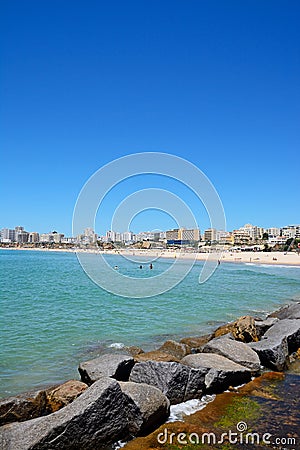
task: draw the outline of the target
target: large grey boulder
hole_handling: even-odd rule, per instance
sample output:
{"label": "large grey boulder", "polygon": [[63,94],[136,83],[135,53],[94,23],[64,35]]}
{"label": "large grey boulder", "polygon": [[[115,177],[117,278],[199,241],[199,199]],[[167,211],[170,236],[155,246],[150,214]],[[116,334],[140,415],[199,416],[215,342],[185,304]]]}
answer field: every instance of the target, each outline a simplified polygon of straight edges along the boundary
{"label": "large grey boulder", "polygon": [[277,321],[271,328],[270,327],[264,335],[261,341],[248,344],[258,355],[262,364],[265,366],[274,370],[282,371],[286,368],[289,354],[297,350],[300,346],[300,319],[285,319]]}
{"label": "large grey boulder", "polygon": [[204,392],[205,386],[205,375],[207,371],[204,369],[196,370],[176,362],[145,361],[147,362],[143,362],[137,363],[132,370],[130,377],[130,381],[137,383],[144,383],[158,388],[167,396],[171,404],[176,404],[194,398],[200,398]]}
{"label": "large grey boulder", "polygon": [[280,337],[283,339],[286,338],[288,346],[289,353],[296,351],[300,346],[300,319],[283,319],[285,320],[280,320],[274,324],[271,328],[270,327],[264,335],[262,339],[272,339]]}
{"label": "large grey boulder", "polygon": [[249,369],[228,359],[221,355],[210,353],[200,353],[189,355],[183,358],[181,362],[190,367],[200,370],[206,371],[205,382],[207,393],[217,393],[226,390],[230,386],[235,386],[246,383],[251,380],[251,373]]}
{"label": "large grey boulder", "polygon": [[131,370],[134,365],[134,359],[128,355],[114,354],[106,354],[97,358],[81,363],[80,364],[78,369],[81,376],[81,381],[89,385],[103,377],[110,377],[120,381],[128,381]]}
{"label": "large grey boulder", "polygon": [[143,383],[125,382],[119,382],[123,393],[129,397],[137,406],[140,411],[143,421],[140,429],[138,433],[140,435],[148,434],[166,421],[169,416],[170,407],[170,403],[166,396],[157,388]]}
{"label": "large grey boulder", "polygon": [[288,350],[287,339],[279,337],[278,338],[268,339],[263,339],[258,342],[248,344],[258,355],[260,359],[262,365],[273,370],[278,371],[283,371],[286,367],[288,354]]}
{"label": "large grey boulder", "polygon": [[126,439],[132,433],[138,433],[143,421],[139,408],[128,397],[124,395],[117,381],[107,378],[103,378],[95,383],[73,402],[56,412],[44,417],[34,419],[24,422],[9,424],[0,428],[0,450],[79,450],[83,449],[90,450],[105,448],[110,444],[120,439]]}
{"label": "large grey boulder", "polygon": [[268,329],[276,323],[279,319],[275,317],[269,317],[264,320],[255,320],[255,324],[257,335],[259,339],[265,334]]}
{"label": "large grey boulder", "polygon": [[297,303],[293,303],[285,306],[274,312],[267,317],[277,318],[281,320],[288,319],[300,319],[300,304],[298,301]]}
{"label": "large grey boulder", "polygon": [[250,348],[245,343],[233,340],[226,337],[220,337],[222,338],[217,338],[210,341],[203,347],[202,351],[206,353],[214,353],[225,357],[236,363],[237,363],[249,369],[254,374],[260,371],[260,361],[257,353]]}

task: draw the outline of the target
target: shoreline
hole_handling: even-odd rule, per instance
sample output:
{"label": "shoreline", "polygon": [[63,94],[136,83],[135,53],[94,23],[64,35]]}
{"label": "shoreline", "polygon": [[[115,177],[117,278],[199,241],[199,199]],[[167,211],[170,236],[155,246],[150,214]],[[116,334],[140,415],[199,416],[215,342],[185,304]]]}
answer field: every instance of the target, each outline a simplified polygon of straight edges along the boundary
{"label": "shoreline", "polygon": [[220,261],[220,263],[239,263],[255,265],[263,265],[286,266],[300,267],[300,254],[293,252],[256,252],[252,251],[246,252],[234,252],[226,251],[218,253],[204,253],[167,250],[157,250],[153,249],[143,250],[138,249],[132,250],[125,249],[119,250],[104,250],[104,251],[89,249],[63,249],[33,248],[19,247],[21,248],[11,247],[1,247],[1,250],[28,251],[66,253],[79,253],[94,254],[109,255],[130,257],[142,257],[156,259],[160,259],[195,260],[195,262],[203,262],[207,260],[212,261]]}

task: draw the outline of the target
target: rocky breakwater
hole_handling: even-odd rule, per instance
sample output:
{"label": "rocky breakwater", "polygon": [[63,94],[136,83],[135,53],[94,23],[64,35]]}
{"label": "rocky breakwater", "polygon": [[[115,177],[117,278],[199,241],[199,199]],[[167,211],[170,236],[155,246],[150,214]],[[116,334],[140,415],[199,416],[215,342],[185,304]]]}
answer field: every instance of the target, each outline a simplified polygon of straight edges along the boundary
{"label": "rocky breakwater", "polygon": [[33,394],[6,399],[0,402],[0,418],[2,425],[0,429],[0,449],[7,450],[61,449],[110,449],[117,440],[127,440],[148,434],[166,421],[169,415],[170,405],[179,403],[192,399],[200,399],[203,395],[220,393],[232,387],[247,383],[263,370],[274,369],[281,371],[288,367],[291,356],[300,346],[300,303],[295,303],[262,320],[247,316],[218,328],[213,334],[208,336],[184,338],[181,342],[167,341],[158,349],[147,353],[134,350],[133,354],[108,354],[92,360],[83,362],[78,366],[82,381],[71,381],[59,386]]}

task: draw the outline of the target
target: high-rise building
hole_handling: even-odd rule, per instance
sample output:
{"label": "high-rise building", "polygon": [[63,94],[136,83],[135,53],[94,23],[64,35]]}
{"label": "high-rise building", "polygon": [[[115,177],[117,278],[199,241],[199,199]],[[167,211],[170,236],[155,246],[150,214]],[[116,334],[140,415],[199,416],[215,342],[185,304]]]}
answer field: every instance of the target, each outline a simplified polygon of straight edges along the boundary
{"label": "high-rise building", "polygon": [[183,228],[179,229],[179,239],[183,241],[194,242],[196,242],[200,240],[200,230],[198,229],[188,229]]}
{"label": "high-rise building", "polygon": [[116,233],[114,231],[110,230],[106,232],[106,242],[115,242],[116,238]]}
{"label": "high-rise building", "polygon": [[216,242],[217,238],[217,230],[215,228],[211,228],[206,230],[205,229],[204,236],[204,240],[207,242]]}
{"label": "high-rise building", "polygon": [[6,228],[3,228],[1,231],[1,242],[6,243],[16,242],[15,241],[15,237],[16,233],[15,230]]}
{"label": "high-rise building", "polygon": [[121,242],[126,243],[134,242],[133,241],[133,236],[134,236],[132,232],[130,231],[126,231],[128,232],[121,233]]}
{"label": "high-rise building", "polygon": [[173,229],[171,230],[167,230],[166,233],[166,237],[167,241],[179,240],[179,229]]}
{"label": "high-rise building", "polygon": [[28,236],[28,243],[38,243],[39,241],[39,233],[35,232],[30,232]]}
{"label": "high-rise building", "polygon": [[25,231],[18,231],[16,234],[16,242],[21,244],[29,242],[28,241],[29,233]]}

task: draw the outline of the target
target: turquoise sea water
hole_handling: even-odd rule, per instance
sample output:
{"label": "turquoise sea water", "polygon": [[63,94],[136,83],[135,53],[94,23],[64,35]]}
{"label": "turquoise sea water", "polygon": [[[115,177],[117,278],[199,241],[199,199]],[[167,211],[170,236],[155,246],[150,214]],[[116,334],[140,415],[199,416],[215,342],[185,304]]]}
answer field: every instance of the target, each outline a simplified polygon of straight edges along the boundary
{"label": "turquoise sea water", "polygon": [[[147,350],[161,344],[165,339],[204,334],[218,325],[248,313],[262,317],[282,304],[300,299],[300,268],[294,267],[223,263],[206,283],[199,285],[198,278],[202,263],[196,263],[187,277],[177,286],[168,292],[156,297],[144,299],[132,299],[115,296],[104,291],[92,282],[83,271],[75,254],[48,252],[4,250],[0,252],[1,293],[0,304],[1,315],[0,354],[0,396],[4,397],[48,384],[54,384],[74,377],[78,379],[77,368],[79,362],[113,349],[109,346],[116,344],[138,345]],[[138,265],[119,256],[109,256],[110,265],[118,265],[122,273],[141,277],[152,276],[165,270],[172,262],[162,259],[155,262],[153,272],[146,268],[139,272]],[[178,271],[184,270],[184,261],[178,265]]]}

